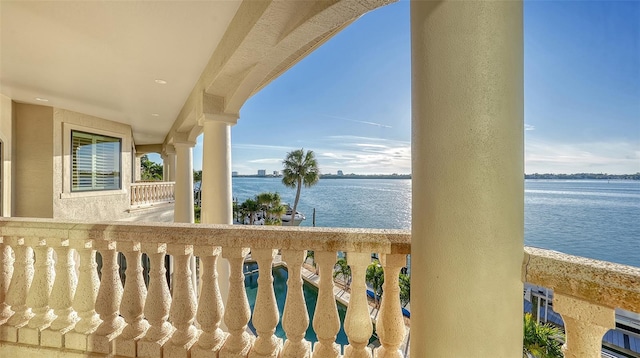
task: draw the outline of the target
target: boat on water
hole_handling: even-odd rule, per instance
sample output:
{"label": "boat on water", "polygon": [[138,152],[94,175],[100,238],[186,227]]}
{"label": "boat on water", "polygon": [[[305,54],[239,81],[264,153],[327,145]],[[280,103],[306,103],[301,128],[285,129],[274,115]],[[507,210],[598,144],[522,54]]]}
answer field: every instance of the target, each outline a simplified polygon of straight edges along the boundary
{"label": "boat on water", "polygon": [[[282,225],[285,226],[289,226],[292,218],[292,214],[293,210],[288,204],[284,204],[287,209],[286,213],[281,217]],[[303,220],[307,219],[306,218],[303,214],[298,211],[296,211],[293,221],[293,225],[295,226],[299,226]]]}
{"label": "boat on water", "polygon": [[[286,213],[281,216],[282,226],[289,226],[292,219],[292,215],[293,209],[287,204],[283,204],[286,209]],[[293,217],[293,226],[298,226],[307,218],[301,212],[297,211]],[[262,212],[256,212],[254,215],[253,225],[265,225],[265,218]],[[251,219],[249,215],[246,215],[241,222],[236,220],[235,219],[234,224],[245,225],[251,225]]]}

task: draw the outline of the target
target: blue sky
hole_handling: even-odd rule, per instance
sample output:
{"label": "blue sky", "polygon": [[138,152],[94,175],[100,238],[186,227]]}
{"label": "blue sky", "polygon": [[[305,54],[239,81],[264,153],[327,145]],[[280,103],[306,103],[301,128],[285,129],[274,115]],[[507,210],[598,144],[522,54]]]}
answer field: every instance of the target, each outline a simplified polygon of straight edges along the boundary
{"label": "blue sky", "polygon": [[[335,173],[338,169],[348,173],[411,173],[410,146],[411,108],[409,2],[401,1],[367,14],[330,40],[253,97],[242,108],[239,122],[232,129],[232,169],[242,174],[255,174],[258,169],[280,170],[282,160],[288,151],[302,147],[315,150],[322,173]],[[586,172],[627,173],[640,172],[640,1],[525,1],[525,173],[543,172],[564,173]],[[194,169],[201,169],[202,136],[194,150]]]}

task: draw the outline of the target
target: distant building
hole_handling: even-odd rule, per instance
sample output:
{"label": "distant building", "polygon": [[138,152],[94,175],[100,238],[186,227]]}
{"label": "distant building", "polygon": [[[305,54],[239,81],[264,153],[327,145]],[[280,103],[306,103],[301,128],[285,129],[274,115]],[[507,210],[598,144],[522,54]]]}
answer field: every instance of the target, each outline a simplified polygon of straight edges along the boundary
{"label": "distant building", "polygon": [[338,170],[337,173],[338,176],[343,176],[344,175],[342,170]]}
{"label": "distant building", "polygon": [[266,170],[262,169],[260,169],[259,171],[258,169],[258,174],[256,175],[261,176],[266,176]]}
{"label": "distant building", "polygon": [[273,172],[273,176],[275,177],[279,176],[279,171],[275,170]]}
{"label": "distant building", "polygon": [[237,177],[238,176],[238,172],[237,171],[233,171],[232,173],[232,177]]}

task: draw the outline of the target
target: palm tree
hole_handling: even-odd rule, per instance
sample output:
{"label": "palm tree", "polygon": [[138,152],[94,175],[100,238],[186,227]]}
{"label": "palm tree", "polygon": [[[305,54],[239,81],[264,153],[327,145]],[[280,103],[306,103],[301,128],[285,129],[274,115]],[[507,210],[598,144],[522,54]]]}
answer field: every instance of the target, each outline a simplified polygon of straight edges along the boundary
{"label": "palm tree", "polygon": [[382,288],[384,281],[384,271],[378,260],[375,260],[367,267],[365,280],[372,287],[374,294],[376,303],[379,308],[381,294],[382,296]]}
{"label": "palm tree", "polygon": [[347,288],[350,286],[351,280],[351,270],[349,266],[348,265],[346,258],[340,258],[336,263],[335,267],[334,265],[334,269],[333,278],[335,279],[339,276],[341,276],[343,281],[344,281]]}
{"label": "palm tree", "polygon": [[313,151],[309,150],[305,153],[304,148],[287,153],[285,160],[283,162],[283,174],[282,183],[287,187],[298,189],[297,190],[292,211],[292,217],[290,221],[290,225],[294,226],[294,219],[298,204],[302,185],[306,187],[310,187],[316,184],[319,179],[319,171],[317,162]]}
{"label": "palm tree", "polygon": [[[251,199],[246,199],[242,204],[242,209],[245,213],[249,215],[249,224],[253,226],[255,219],[255,215],[259,210],[259,206],[257,202],[255,200]],[[244,216],[243,218],[243,223],[244,221]]]}
{"label": "palm tree", "polygon": [[524,314],[523,337],[523,358],[559,358],[563,357],[561,349],[561,342],[564,338],[561,329],[549,324],[542,324],[536,321],[530,313]]}

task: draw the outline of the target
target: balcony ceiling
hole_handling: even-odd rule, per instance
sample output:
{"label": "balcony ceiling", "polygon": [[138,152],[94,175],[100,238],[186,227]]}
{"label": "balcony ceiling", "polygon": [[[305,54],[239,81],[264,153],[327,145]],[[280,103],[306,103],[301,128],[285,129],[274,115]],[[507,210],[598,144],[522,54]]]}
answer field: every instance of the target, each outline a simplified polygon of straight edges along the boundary
{"label": "balcony ceiling", "polygon": [[[142,1],[120,2],[81,1],[61,2],[1,1],[0,92],[16,101],[63,108],[132,125],[136,144],[162,143],[186,100],[239,7],[242,1]],[[166,80],[167,84],[156,84],[157,79]],[[34,98],[46,98],[49,102],[41,102]]]}
{"label": "balcony ceiling", "polygon": [[[37,1],[2,1],[0,5],[0,92],[15,101],[38,104],[67,109],[131,125],[136,145],[171,143],[184,140],[192,142],[201,132],[204,118],[233,121],[238,117],[240,109],[247,99],[361,15],[395,0],[271,1],[240,0],[214,1]],[[48,99],[44,103],[35,98]],[[167,81],[160,85],[156,80]]]}

